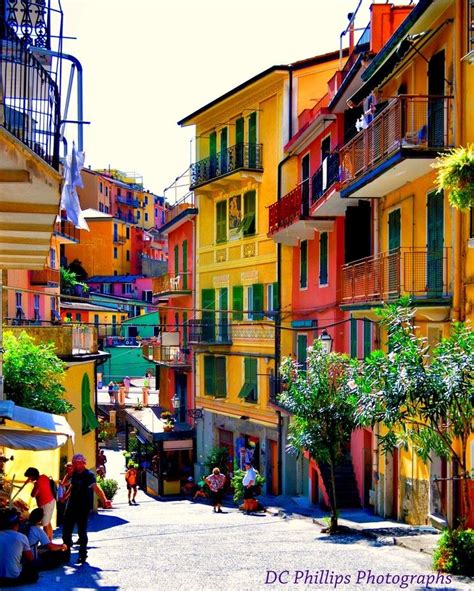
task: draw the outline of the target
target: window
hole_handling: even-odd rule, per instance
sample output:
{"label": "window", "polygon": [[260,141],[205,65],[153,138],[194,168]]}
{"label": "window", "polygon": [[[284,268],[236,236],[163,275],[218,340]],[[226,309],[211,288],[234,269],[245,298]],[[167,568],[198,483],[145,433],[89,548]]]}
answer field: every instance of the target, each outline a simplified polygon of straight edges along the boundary
{"label": "window", "polygon": [[141,216],[141,214],[140,210],[137,210],[137,220],[139,220]]}
{"label": "window", "polygon": [[126,230],[126,239],[129,239],[130,237],[130,229],[127,225]]}
{"label": "window", "polygon": [[470,238],[474,238],[474,207],[471,207],[470,212]]}
{"label": "window", "polygon": [[253,300],[252,304],[253,316],[253,320],[263,320],[264,295],[264,284],[255,284],[251,287],[253,287]]}
{"label": "window", "polygon": [[353,358],[357,358],[358,352],[358,324],[357,319],[351,318],[350,325],[350,356]]}
{"label": "window", "polygon": [[153,293],[152,290],[145,290],[143,291],[142,292],[142,299],[143,301],[151,303],[152,301],[152,297]]}
{"label": "window", "polygon": [[301,371],[306,371],[307,367],[307,348],[308,344],[307,341],[308,339],[307,334],[297,334],[296,345],[296,356],[297,362]]}
{"label": "window", "polygon": [[22,294],[21,292],[17,292],[15,293],[16,307],[16,319],[23,319],[25,318],[25,314],[22,307]]}
{"label": "window", "polygon": [[109,190],[107,186],[105,188],[105,195],[107,198],[109,194]]}
{"label": "window", "polygon": [[328,234],[329,233],[325,232],[320,233],[319,246],[319,283],[321,286],[328,285]]}
{"label": "window", "polygon": [[104,211],[104,206],[102,202],[99,202],[99,211],[102,212]]}
{"label": "window", "polygon": [[226,370],[226,361],[225,357],[204,356],[204,390],[206,395],[225,398],[227,395]]}
{"label": "window", "polygon": [[121,197],[119,196],[121,196],[121,189],[119,188],[117,188],[117,196]]}
{"label": "window", "polygon": [[108,206],[104,206],[104,213],[108,214],[109,212],[109,208]]}
{"label": "window", "polygon": [[113,229],[113,240],[115,243],[118,239],[118,225],[115,223],[114,222]]}
{"label": "window", "polygon": [[180,326],[179,317],[179,313],[176,312],[175,315],[175,332],[179,332],[179,324]]}
{"label": "window", "polygon": [[51,314],[51,320],[54,321],[60,321],[61,317],[58,310],[56,298],[51,296],[50,300]]}
{"label": "window", "polygon": [[144,202],[146,206],[148,203],[148,197],[146,194],[144,197]]}
{"label": "window", "polygon": [[184,240],[182,244],[182,283],[183,289],[188,289],[188,272],[187,274],[188,268],[188,241]]}
{"label": "window", "polygon": [[243,286],[236,285],[232,287],[232,299],[233,321],[243,321]]}
{"label": "window", "polygon": [[253,320],[253,286],[251,285],[246,287],[246,300],[245,307],[247,311],[246,318],[248,320]]}
{"label": "window", "polygon": [[258,364],[256,358],[244,358],[244,382],[239,394],[239,398],[244,398],[248,402],[257,402],[258,398],[258,375],[257,370]]}
{"label": "window", "polygon": [[266,311],[271,312],[278,310],[278,283],[274,282],[276,283],[267,284],[266,289]]}
{"label": "window", "polygon": [[113,250],[113,258],[116,259],[118,258],[118,251],[117,247],[114,247]]}
{"label": "window", "polygon": [[76,313],[76,320],[77,322],[81,322],[81,313]]}
{"label": "window", "polygon": [[146,212],[145,211],[144,216],[145,221],[148,221],[148,213]]}
{"label": "window", "polygon": [[40,296],[36,294],[34,296],[34,320],[37,321],[41,320],[40,311]]}
{"label": "window", "polygon": [[125,294],[132,294],[133,292],[133,285],[130,283],[124,283],[122,286],[122,293]]}
{"label": "window", "polygon": [[99,182],[99,192],[102,193],[103,191],[103,183],[101,182]]}
{"label": "window", "polygon": [[370,320],[364,318],[363,325],[363,353],[364,359],[369,355],[372,349],[372,324]]}
{"label": "window", "polygon": [[50,251],[50,265],[51,269],[56,269],[56,253],[55,249],[51,248]]}
{"label": "window", "polygon": [[101,287],[102,287],[102,290],[101,290],[103,294],[110,294],[111,292],[111,284],[109,283],[103,283]]}
{"label": "window", "polygon": [[254,235],[256,232],[256,191],[249,191],[244,194],[244,213],[242,221],[242,232],[244,237]]}
{"label": "window", "polygon": [[130,199],[128,200],[132,199],[132,193],[131,191],[127,191],[126,197],[128,198],[126,199]]}
{"label": "window", "polygon": [[130,260],[130,251],[128,250],[126,250],[126,261],[129,262]]}
{"label": "window", "polygon": [[305,289],[308,285],[307,260],[308,250],[308,244],[306,240],[300,242],[300,289]]}
{"label": "window", "polygon": [[99,316],[98,314],[94,314],[94,324],[97,328],[99,324]]}
{"label": "window", "polygon": [[116,315],[112,315],[112,336],[117,336],[117,320]]}
{"label": "window", "polygon": [[224,200],[216,203],[216,242],[219,243],[225,242],[227,239],[227,235],[226,231],[227,225],[227,202],[228,201]]}

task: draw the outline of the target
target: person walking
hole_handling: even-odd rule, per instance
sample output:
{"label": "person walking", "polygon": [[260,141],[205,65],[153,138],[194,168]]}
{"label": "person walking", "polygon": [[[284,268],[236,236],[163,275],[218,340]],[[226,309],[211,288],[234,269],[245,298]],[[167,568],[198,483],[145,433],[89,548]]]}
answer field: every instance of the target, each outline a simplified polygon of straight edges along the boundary
{"label": "person walking", "polygon": [[129,376],[125,376],[123,379],[123,383],[125,390],[125,395],[128,399],[129,395],[130,387],[131,383],[131,380]]}
{"label": "person walking", "polygon": [[243,508],[248,516],[253,508],[253,501],[255,492],[256,476],[256,472],[249,461],[245,461],[245,469],[246,471],[242,481],[244,488],[244,499]]}
{"label": "person walking", "polygon": [[0,587],[8,587],[37,582],[38,578],[38,571],[33,565],[33,555],[27,537],[23,534],[19,533],[19,513],[14,509],[3,509],[0,513]]}
{"label": "person walking", "polygon": [[129,462],[128,468],[125,474],[125,478],[127,485],[128,497],[128,501],[129,505],[139,505],[136,501],[138,473],[135,464]]}
{"label": "person walking", "polygon": [[114,387],[114,382],[112,381],[110,381],[108,385],[108,392],[110,399],[110,403],[113,404],[115,400]]}
{"label": "person walking", "polygon": [[54,510],[56,503],[51,487],[50,479],[45,475],[40,475],[39,471],[34,467],[30,467],[25,471],[24,475],[27,479],[26,483],[31,482],[34,484],[31,494],[32,497],[36,498],[37,506],[43,510],[43,515],[42,524],[47,535],[50,541],[52,541],[53,535],[53,529],[51,523]]}
{"label": "person walking", "polygon": [[223,489],[226,479],[225,475],[220,473],[220,468],[216,467],[212,470],[212,474],[206,477],[205,480],[209,487],[211,495],[211,500],[213,505],[213,509],[214,513],[222,513],[222,509],[221,509],[224,490]]}
{"label": "person walking", "polygon": [[115,404],[119,404],[119,387],[118,383],[113,382],[113,394],[115,402]]}
{"label": "person walking", "polygon": [[98,471],[101,467],[104,477],[106,473],[106,468],[105,464],[107,463],[107,458],[103,449],[100,449],[99,453],[97,454],[96,463],[96,467]]}
{"label": "person walking", "polygon": [[104,508],[111,508],[112,505],[110,500],[106,499],[105,494],[96,481],[96,477],[90,470],[86,469],[86,458],[81,454],[75,454],[72,459],[74,471],[70,479],[70,489],[69,496],[67,500],[63,520],[63,542],[67,545],[69,553],[73,544],[72,539],[72,533],[76,524],[79,536],[79,554],[78,563],[81,564],[85,563],[87,559],[87,547],[88,541],[87,530],[89,514],[92,508],[93,494],[97,494]]}

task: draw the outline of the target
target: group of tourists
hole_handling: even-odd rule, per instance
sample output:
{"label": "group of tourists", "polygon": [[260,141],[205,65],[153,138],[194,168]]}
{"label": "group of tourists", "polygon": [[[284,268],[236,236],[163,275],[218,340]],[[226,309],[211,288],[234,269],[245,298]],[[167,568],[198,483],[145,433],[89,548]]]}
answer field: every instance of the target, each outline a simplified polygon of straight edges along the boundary
{"label": "group of tourists", "polygon": [[[88,519],[93,503],[93,494],[97,494],[104,508],[110,508],[111,504],[98,484],[94,473],[86,468],[86,458],[81,454],[75,454],[71,462],[65,465],[65,474],[59,485],[56,500],[50,478],[45,475],[41,475],[35,467],[28,468],[25,473],[26,480],[24,484],[33,483],[31,496],[36,499],[38,508],[32,511],[26,524],[20,524],[20,514],[14,509],[5,509],[0,512],[0,587],[9,587],[38,581],[38,571],[53,568],[69,560],[73,544],[72,537],[74,527],[77,526],[79,550],[78,563],[83,564],[87,559],[87,550],[88,538],[87,531]],[[62,544],[56,544],[51,541],[53,532],[51,522],[56,502],[62,510]]]}

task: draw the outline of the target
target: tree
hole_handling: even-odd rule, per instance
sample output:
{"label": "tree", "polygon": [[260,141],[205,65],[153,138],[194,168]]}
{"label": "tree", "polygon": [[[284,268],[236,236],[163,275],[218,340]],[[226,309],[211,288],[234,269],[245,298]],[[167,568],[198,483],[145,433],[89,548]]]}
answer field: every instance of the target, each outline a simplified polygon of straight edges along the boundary
{"label": "tree", "polygon": [[312,347],[308,347],[307,367],[305,371],[301,370],[295,360],[288,358],[283,359],[280,372],[284,382],[284,390],[279,397],[279,401],[292,415],[289,430],[287,452],[298,453],[305,449],[319,464],[327,464],[329,469],[331,488],[329,492],[330,516],[329,533],[336,533],[338,528],[337,505],[337,495],[334,469],[343,459],[344,448],[357,425],[356,420],[357,397],[354,392],[354,379],[358,366],[357,361],[339,353],[326,353],[320,341],[315,341]]}
{"label": "tree", "polygon": [[389,305],[377,311],[381,324],[387,331],[389,352],[375,351],[365,360],[361,373],[357,380],[359,391],[358,419],[362,425],[384,424],[385,431],[379,438],[379,444],[385,453],[392,452],[395,447],[400,445],[406,448],[411,445],[415,453],[426,463],[432,453],[444,458],[457,461],[461,473],[465,510],[469,510],[468,479],[466,452],[468,437],[473,432],[474,368],[474,335],[469,327],[461,323],[454,324],[449,338],[445,339],[430,352],[426,339],[417,336],[414,321],[414,310],[408,306],[408,300],[402,300],[398,303]]}
{"label": "tree", "polygon": [[54,344],[35,344],[32,338],[23,331],[17,338],[12,332],[4,332],[4,376],[6,397],[20,406],[56,414],[66,414],[75,408],[63,398],[64,389],[65,364],[54,354]]}

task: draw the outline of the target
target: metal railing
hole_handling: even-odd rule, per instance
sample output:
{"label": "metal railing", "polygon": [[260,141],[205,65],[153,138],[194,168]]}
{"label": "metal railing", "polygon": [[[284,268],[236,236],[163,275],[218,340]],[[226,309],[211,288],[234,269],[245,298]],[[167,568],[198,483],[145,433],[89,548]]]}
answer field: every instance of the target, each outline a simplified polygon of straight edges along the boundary
{"label": "metal railing", "polygon": [[422,248],[402,248],[392,251],[383,253],[344,265],[342,269],[342,289],[341,302],[346,304],[351,303],[386,301],[405,295],[416,297],[447,297],[450,293],[450,281],[448,249],[446,247],[433,250]]}
{"label": "metal railing", "polygon": [[54,232],[58,235],[63,236],[67,238],[76,242],[80,242],[80,230],[74,226],[74,224],[68,220],[62,219],[60,221],[56,222]]}
{"label": "metal railing", "polygon": [[55,169],[59,169],[60,109],[60,101],[58,88],[50,75],[31,51],[25,38],[20,40],[1,14],[0,17],[0,124],[30,149]]}
{"label": "metal railing", "polygon": [[154,278],[152,282],[152,290],[154,294],[186,290],[190,290],[192,285],[191,278],[191,273],[187,272],[181,272],[183,273],[173,274],[168,273],[159,277]]}
{"label": "metal railing", "polygon": [[452,135],[451,122],[451,106],[452,96],[402,95],[391,100],[384,110],[375,117],[371,122],[340,150],[341,179],[342,183],[349,183],[366,172],[392,153],[401,148],[424,149],[439,149],[449,147]]}
{"label": "metal railing", "polygon": [[123,204],[127,206],[136,208],[140,206],[138,199],[136,199],[128,197],[120,196],[116,196],[116,201],[121,204]]}
{"label": "metal railing", "polygon": [[[193,319],[188,321],[189,331],[189,343],[200,344],[232,344],[231,327],[227,313],[217,313],[218,317],[214,322],[212,318],[206,319]],[[213,317],[214,313],[209,313],[209,315]]]}
{"label": "metal railing", "polygon": [[118,210],[114,216],[114,217],[121,220],[125,221],[129,223],[136,224],[138,223],[137,217],[131,213],[130,212],[126,213],[123,213],[119,211]]}
{"label": "metal railing", "polygon": [[13,326],[8,328],[15,334],[25,331],[36,343],[45,342],[52,342],[55,348],[55,352],[59,357],[64,356],[90,354],[98,353],[97,328],[81,324],[65,323],[59,322],[55,325],[42,321],[38,321],[36,327],[33,323],[25,326]]}
{"label": "metal railing", "polygon": [[142,347],[143,356],[156,362],[168,364],[172,366],[191,366],[191,357],[189,349],[183,348],[179,346],[165,346],[157,344],[147,344]]}
{"label": "metal railing", "polygon": [[185,210],[195,208],[194,193],[190,192],[177,202],[171,208],[165,212],[165,224],[169,223]]}
{"label": "metal railing", "polygon": [[198,186],[219,177],[241,169],[262,170],[262,154],[263,148],[262,144],[246,143],[240,143],[219,152],[215,155],[206,158],[192,164],[191,167],[191,188]]}
{"label": "metal railing", "polygon": [[279,200],[270,205],[269,210],[269,235],[289,226],[299,220],[301,216],[307,216],[309,213],[309,179],[301,183],[291,191],[285,195]]}
{"label": "metal railing", "polygon": [[31,271],[30,280],[31,285],[52,285],[57,286],[60,282],[60,273],[59,269],[54,269],[47,267],[43,269],[35,271]]}
{"label": "metal railing", "polygon": [[125,235],[121,235],[115,234],[113,236],[113,243],[116,244],[125,244],[127,241],[127,239]]}
{"label": "metal railing", "polygon": [[97,333],[96,328],[84,325],[72,326],[72,354],[80,354],[97,352],[98,348],[97,343]]}
{"label": "metal railing", "polygon": [[6,23],[15,34],[27,44],[37,47],[51,49],[51,27],[50,0],[8,0],[5,4],[4,10]]}
{"label": "metal railing", "polygon": [[315,204],[335,183],[339,181],[339,151],[334,151],[327,155],[322,164],[312,176],[312,180],[311,205]]}

